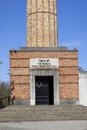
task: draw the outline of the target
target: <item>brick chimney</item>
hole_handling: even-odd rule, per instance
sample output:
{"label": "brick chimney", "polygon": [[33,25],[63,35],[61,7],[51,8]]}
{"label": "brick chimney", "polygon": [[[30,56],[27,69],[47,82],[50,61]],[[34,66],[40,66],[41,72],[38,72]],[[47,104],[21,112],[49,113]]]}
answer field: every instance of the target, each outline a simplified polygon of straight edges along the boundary
{"label": "brick chimney", "polygon": [[57,13],[56,4],[56,0],[27,0],[27,47],[57,47],[58,45],[58,41],[57,24]]}

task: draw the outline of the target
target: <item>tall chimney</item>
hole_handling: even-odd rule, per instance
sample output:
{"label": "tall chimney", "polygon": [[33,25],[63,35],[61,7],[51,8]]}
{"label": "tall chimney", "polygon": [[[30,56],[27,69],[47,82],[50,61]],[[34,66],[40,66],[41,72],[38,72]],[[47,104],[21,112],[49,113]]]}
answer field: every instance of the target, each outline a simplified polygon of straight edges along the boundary
{"label": "tall chimney", "polygon": [[58,46],[58,42],[57,25],[57,17],[56,0],[27,0],[27,47],[56,47]]}

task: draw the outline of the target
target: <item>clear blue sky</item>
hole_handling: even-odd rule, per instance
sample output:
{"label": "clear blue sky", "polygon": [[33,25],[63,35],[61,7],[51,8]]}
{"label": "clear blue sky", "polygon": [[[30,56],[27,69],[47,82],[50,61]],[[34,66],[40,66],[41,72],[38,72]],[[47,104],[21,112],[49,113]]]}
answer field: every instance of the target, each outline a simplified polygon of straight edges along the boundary
{"label": "clear blue sky", "polygon": [[[70,49],[77,48],[79,51],[79,66],[86,70],[87,70],[87,57],[86,59],[87,53],[87,0],[58,0],[58,29],[59,45],[62,46],[66,46]],[[0,0],[0,61],[2,61],[4,63],[0,65],[0,80],[3,81],[9,81],[9,50],[13,48],[18,49],[21,47],[19,46],[26,46],[26,0]]]}

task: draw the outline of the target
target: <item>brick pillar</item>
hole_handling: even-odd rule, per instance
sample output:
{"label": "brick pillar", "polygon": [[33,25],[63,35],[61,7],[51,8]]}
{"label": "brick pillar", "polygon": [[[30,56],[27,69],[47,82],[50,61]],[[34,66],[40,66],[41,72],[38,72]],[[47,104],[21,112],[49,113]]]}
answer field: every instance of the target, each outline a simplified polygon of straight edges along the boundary
{"label": "brick pillar", "polygon": [[58,46],[58,42],[57,25],[57,17],[56,4],[56,0],[27,0],[27,47],[56,47]]}

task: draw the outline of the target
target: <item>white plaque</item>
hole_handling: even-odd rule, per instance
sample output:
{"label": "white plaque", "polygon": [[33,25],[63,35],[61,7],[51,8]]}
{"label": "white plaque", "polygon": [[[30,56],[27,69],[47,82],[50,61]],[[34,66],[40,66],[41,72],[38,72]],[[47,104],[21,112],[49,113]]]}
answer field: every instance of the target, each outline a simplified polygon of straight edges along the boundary
{"label": "white plaque", "polygon": [[30,59],[30,68],[58,68],[59,66],[59,59],[55,58],[35,58],[33,59],[34,58]]}

